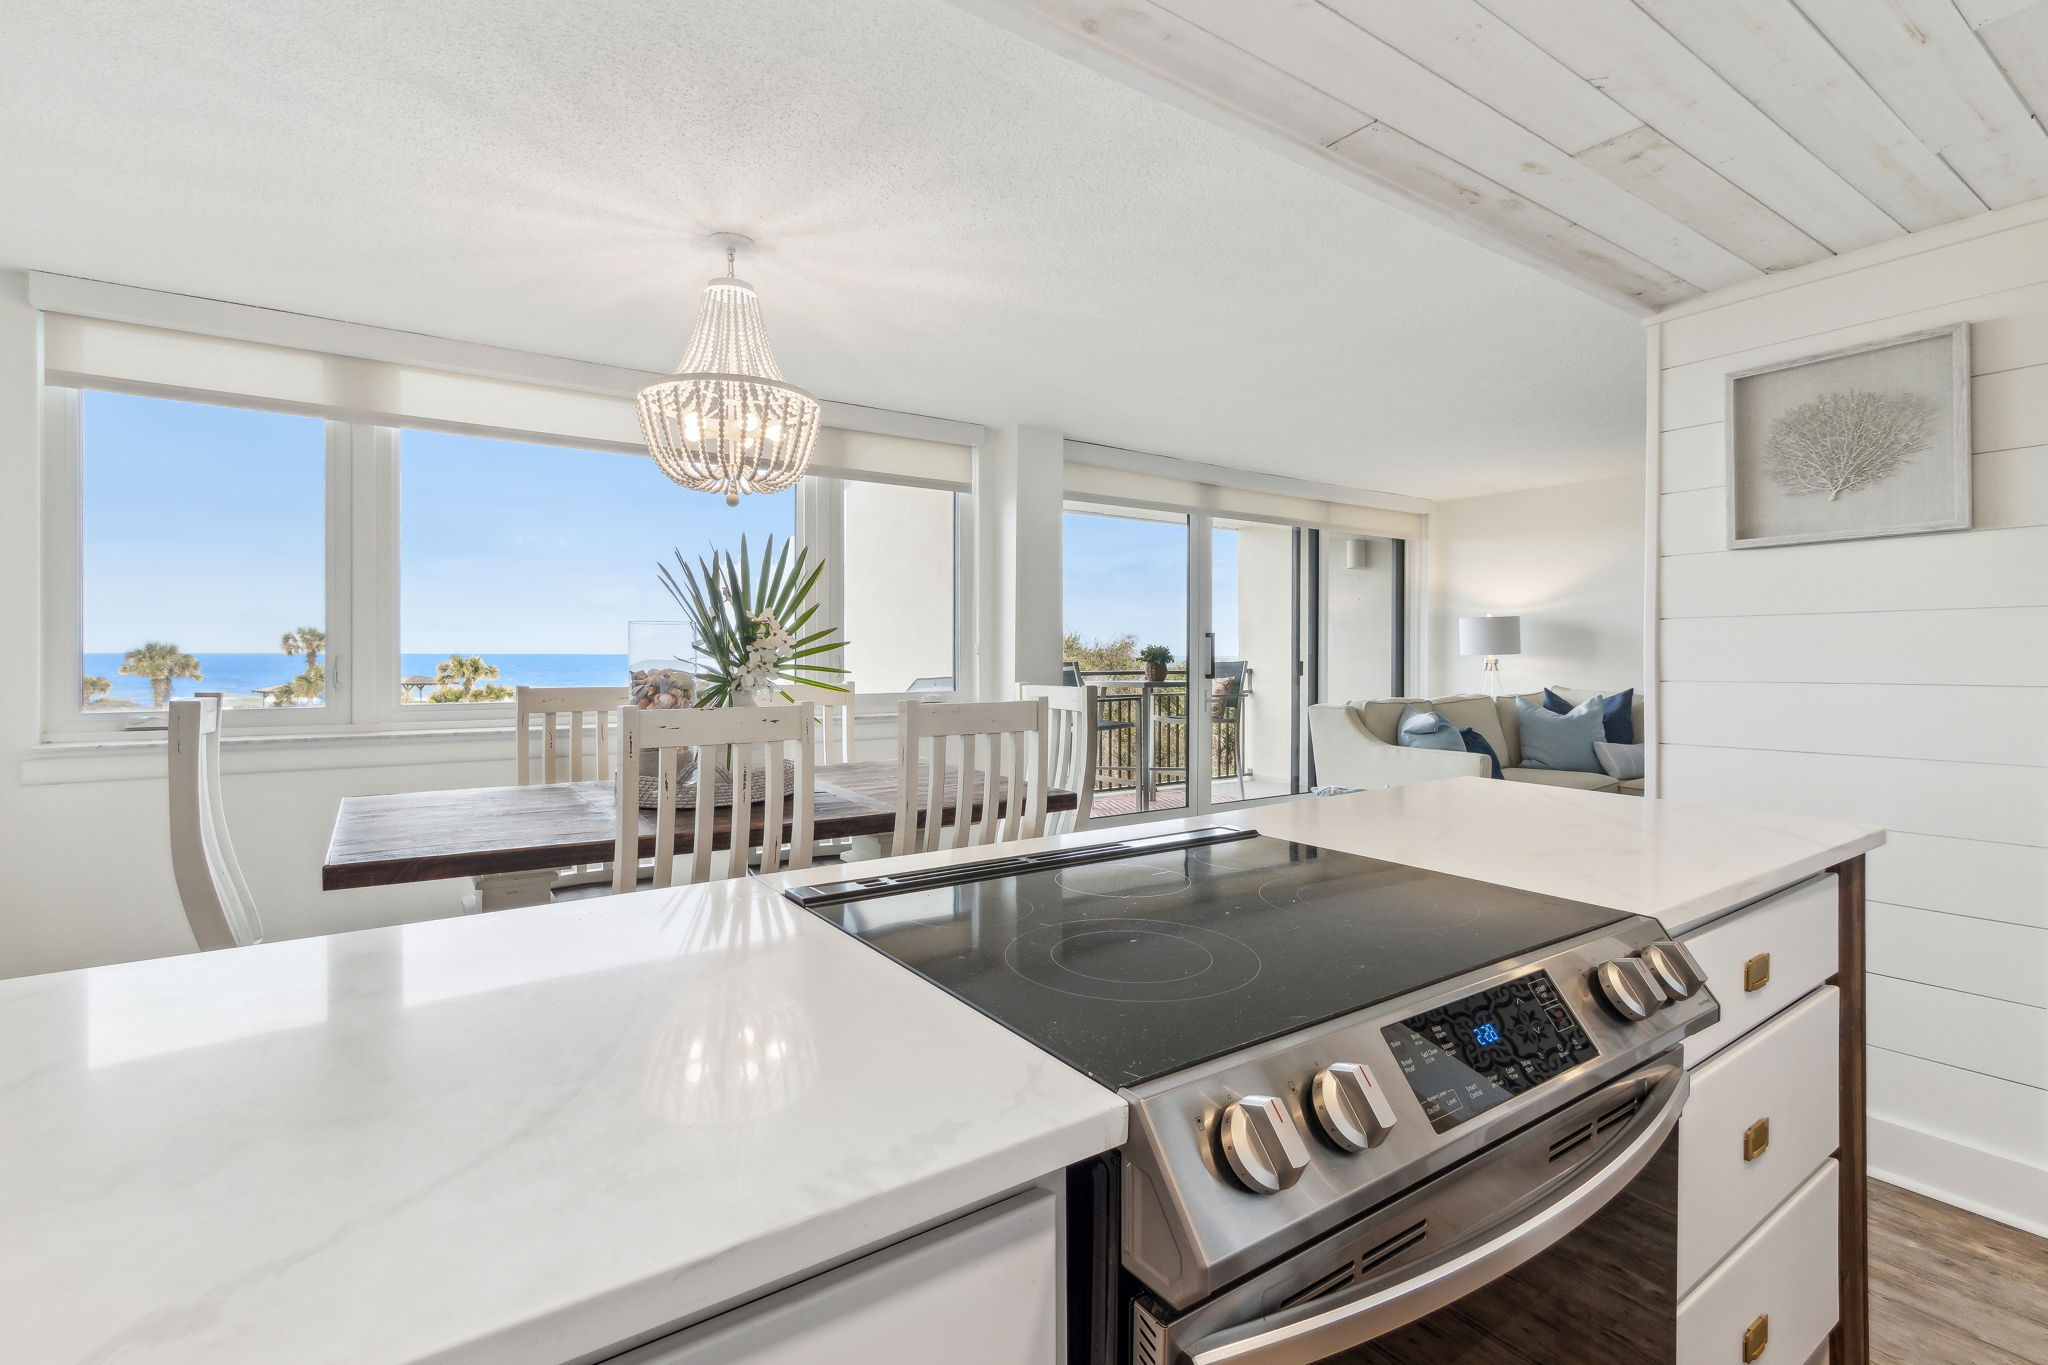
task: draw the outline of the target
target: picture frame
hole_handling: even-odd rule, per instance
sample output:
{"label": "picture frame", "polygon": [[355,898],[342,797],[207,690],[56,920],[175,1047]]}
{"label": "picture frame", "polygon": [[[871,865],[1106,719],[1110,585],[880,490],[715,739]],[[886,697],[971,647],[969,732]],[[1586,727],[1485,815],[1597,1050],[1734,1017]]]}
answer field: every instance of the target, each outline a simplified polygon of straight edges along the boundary
{"label": "picture frame", "polygon": [[1966,530],[1972,525],[1969,323],[1960,323],[1731,372],[1726,376],[1724,401],[1727,547],[1741,549]]}

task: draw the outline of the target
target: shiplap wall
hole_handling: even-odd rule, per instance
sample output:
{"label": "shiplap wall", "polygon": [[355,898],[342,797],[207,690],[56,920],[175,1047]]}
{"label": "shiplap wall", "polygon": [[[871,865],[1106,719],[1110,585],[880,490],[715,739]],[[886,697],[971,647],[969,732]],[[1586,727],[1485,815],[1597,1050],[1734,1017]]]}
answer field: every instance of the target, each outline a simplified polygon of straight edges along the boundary
{"label": "shiplap wall", "polygon": [[[1869,861],[1873,1162],[1888,1177],[2048,1232],[2048,201],[1923,233],[1685,305],[1653,320],[1657,412],[1659,792],[1671,798],[1801,812],[1886,825],[1891,841]],[[1974,528],[1968,532],[1738,551],[1725,550],[1722,396],[1727,372],[1960,320],[1973,324]]]}

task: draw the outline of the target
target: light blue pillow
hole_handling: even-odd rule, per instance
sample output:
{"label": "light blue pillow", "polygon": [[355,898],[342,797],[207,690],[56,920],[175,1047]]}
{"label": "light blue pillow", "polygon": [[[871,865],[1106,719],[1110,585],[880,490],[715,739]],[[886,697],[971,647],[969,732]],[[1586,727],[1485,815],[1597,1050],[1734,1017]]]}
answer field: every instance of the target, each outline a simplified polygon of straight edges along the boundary
{"label": "light blue pillow", "polygon": [[1522,754],[1522,766],[1531,769],[1586,772],[1602,772],[1593,745],[1605,742],[1604,695],[1595,695],[1562,716],[1522,696],[1516,699]]}
{"label": "light blue pillow", "polygon": [[1397,727],[1398,744],[1402,747],[1458,751],[1466,751],[1466,745],[1457,727],[1439,713],[1423,711],[1410,705],[1405,707]]}

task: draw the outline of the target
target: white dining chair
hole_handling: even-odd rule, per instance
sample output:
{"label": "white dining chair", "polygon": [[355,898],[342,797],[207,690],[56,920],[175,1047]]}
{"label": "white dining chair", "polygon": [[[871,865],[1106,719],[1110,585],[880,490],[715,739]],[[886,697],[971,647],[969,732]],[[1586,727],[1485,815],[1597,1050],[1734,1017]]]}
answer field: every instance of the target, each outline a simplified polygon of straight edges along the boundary
{"label": "white dining chair", "polygon": [[[610,715],[628,702],[627,688],[599,686],[547,687],[518,686],[515,690],[517,751],[516,762],[517,784],[522,786],[534,783],[532,724],[537,717],[540,723],[538,782],[604,780],[608,777],[610,743],[607,731]],[[593,740],[586,755],[585,735],[586,723],[593,728]]]}
{"label": "white dining chair", "polygon": [[854,728],[856,689],[853,678],[841,677],[835,681],[846,690],[839,692],[806,687],[800,694],[800,699],[809,700],[816,709],[818,752],[820,764],[849,763],[854,761],[856,749]]}
{"label": "white dining chair", "polygon": [[263,942],[262,926],[229,837],[220,787],[220,694],[203,694],[197,697],[170,701],[168,730],[169,826],[174,878],[186,916],[201,951],[244,946]]}
{"label": "white dining chair", "polygon": [[1075,792],[1078,801],[1074,811],[1048,815],[1048,833],[1067,833],[1085,827],[1092,811],[1099,754],[1099,701],[1102,689],[1098,685],[1063,686],[1024,684],[1019,687],[1020,698],[1027,700],[1043,698],[1048,706],[1049,787]]}
{"label": "white dining chair", "polygon": [[[899,704],[899,756],[898,803],[890,848],[899,854],[1034,837],[1045,830],[1049,764],[1047,700],[1041,698],[991,703],[934,703],[905,700]],[[950,779],[954,786],[953,819],[947,826],[944,793]],[[978,804],[982,819],[973,819]]]}
{"label": "white dining chair", "polygon": [[[802,703],[782,706],[652,710],[623,707],[619,713],[621,752],[616,786],[617,814],[613,889],[630,892],[639,857],[640,755],[656,754],[655,846],[651,886],[675,885],[676,802],[685,750],[694,756],[693,844],[686,881],[694,885],[712,879],[719,770],[730,770],[730,840],[722,877],[744,876],[757,848],[762,872],[773,873],[784,863],[782,829],[785,801],[792,805],[786,864],[792,870],[810,867],[813,858],[815,781],[812,706]],[[784,760],[795,763],[793,790],[785,793]],[[750,800],[758,773],[762,800]],[[755,829],[755,808],[761,811],[760,828]]]}

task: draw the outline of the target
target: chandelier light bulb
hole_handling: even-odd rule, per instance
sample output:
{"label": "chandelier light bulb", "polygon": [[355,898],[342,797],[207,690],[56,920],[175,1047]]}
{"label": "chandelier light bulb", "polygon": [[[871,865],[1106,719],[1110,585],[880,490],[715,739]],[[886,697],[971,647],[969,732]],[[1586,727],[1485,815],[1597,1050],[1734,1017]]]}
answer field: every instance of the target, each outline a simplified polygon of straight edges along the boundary
{"label": "chandelier light bulb", "polygon": [[758,297],[751,285],[733,275],[733,254],[747,239],[719,233],[714,238],[727,252],[727,275],[710,280],[699,306],[685,353],[673,377],[641,390],[637,406],[648,450],[667,476],[684,487],[723,494],[728,505],[736,505],[742,494],[779,492],[794,485],[807,471],[819,428],[820,406],[813,396],[785,381],[765,334]]}

